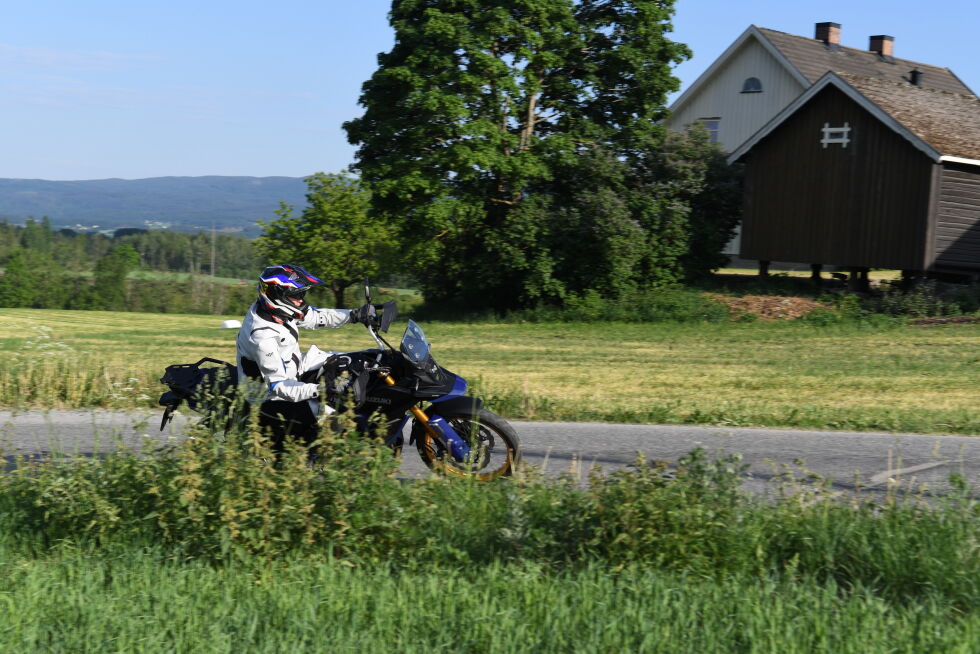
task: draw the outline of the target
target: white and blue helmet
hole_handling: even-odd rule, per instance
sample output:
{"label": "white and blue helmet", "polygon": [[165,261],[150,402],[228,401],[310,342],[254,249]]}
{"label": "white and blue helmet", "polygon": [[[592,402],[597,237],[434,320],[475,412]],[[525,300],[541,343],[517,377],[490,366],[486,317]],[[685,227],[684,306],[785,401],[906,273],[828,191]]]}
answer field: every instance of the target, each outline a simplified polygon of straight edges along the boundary
{"label": "white and blue helmet", "polygon": [[[258,284],[259,298],[260,305],[274,315],[285,320],[298,320],[305,316],[310,306],[305,300],[305,294],[311,287],[325,284],[322,280],[314,276],[299,266],[287,264],[269,266],[263,270],[260,276]],[[303,301],[299,305],[295,304],[292,300],[297,298]]]}

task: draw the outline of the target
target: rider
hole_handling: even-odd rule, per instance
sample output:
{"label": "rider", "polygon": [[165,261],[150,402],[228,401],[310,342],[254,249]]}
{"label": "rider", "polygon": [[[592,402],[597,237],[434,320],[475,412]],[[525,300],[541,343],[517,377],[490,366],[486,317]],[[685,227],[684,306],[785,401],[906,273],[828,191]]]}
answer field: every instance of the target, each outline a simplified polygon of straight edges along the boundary
{"label": "rider", "polygon": [[259,409],[259,427],[271,433],[274,451],[282,452],[286,436],[291,436],[308,445],[316,439],[320,397],[318,384],[300,380],[314,378],[329,356],[312,344],[306,354],[300,354],[297,329],[337,328],[347,324],[367,323],[374,314],[374,306],[366,305],[354,310],[334,309],[318,309],[309,305],[305,298],[308,289],[325,283],[299,266],[284,264],[269,266],[262,271],[258,284],[259,296],[245,316],[237,338],[237,362],[239,383],[248,402],[262,402]]}

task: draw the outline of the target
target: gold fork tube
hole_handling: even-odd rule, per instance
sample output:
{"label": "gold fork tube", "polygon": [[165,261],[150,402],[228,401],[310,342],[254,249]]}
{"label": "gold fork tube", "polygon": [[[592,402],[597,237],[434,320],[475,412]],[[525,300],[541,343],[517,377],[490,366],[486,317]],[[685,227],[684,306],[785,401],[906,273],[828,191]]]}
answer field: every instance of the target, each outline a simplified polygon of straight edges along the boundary
{"label": "gold fork tube", "polygon": [[[429,418],[417,405],[413,405],[410,409],[411,413],[418,419],[428,435],[432,438],[438,440],[438,433],[428,424]],[[387,373],[380,373],[379,378],[387,384],[392,386],[396,384],[395,380]]]}

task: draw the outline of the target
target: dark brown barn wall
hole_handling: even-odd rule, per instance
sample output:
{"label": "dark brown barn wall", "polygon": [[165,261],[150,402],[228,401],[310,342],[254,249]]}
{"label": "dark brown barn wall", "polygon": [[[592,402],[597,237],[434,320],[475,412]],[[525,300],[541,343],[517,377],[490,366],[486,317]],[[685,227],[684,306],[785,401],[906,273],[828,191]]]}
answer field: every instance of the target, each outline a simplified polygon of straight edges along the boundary
{"label": "dark brown barn wall", "polygon": [[939,269],[980,269],[980,167],[960,164],[945,163],[942,168],[935,234],[934,268]]}
{"label": "dark brown barn wall", "polygon": [[[740,256],[750,259],[898,269],[921,269],[924,261],[932,163],[929,158],[834,87],[827,87],[754,147],[746,157],[747,192]],[[851,140],[846,149],[838,145],[821,146],[824,122],[836,127],[849,123]]]}

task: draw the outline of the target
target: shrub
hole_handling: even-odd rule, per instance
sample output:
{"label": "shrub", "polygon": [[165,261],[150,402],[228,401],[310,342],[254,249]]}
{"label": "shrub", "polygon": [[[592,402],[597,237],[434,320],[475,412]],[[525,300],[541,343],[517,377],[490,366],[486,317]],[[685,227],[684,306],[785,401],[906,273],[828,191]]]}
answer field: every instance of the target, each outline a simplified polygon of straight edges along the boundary
{"label": "shrub", "polygon": [[[377,518],[382,499],[398,489],[389,482],[396,465],[391,454],[369,439],[354,435],[349,420],[341,423],[338,432],[324,434],[316,444],[321,465],[309,465],[307,449],[292,445],[278,461],[267,439],[253,426],[216,435],[202,428],[190,431],[190,437],[174,448],[138,451],[119,449],[102,459],[68,455],[45,461],[20,457],[14,470],[0,477],[0,529],[44,547],[66,540],[100,543],[127,542],[164,544],[185,555],[210,559],[259,557],[270,558],[329,544],[338,552],[345,551],[345,535],[353,528],[363,537],[387,522],[387,517]],[[388,494],[378,492],[378,485],[389,485]]]}
{"label": "shrub", "polygon": [[738,518],[742,508],[739,486],[747,466],[742,464],[740,456],[734,455],[711,461],[703,449],[698,448],[679,460],[676,469],[671,472],[665,462],[648,463],[641,458],[630,468],[614,473],[607,478],[593,476],[590,491],[586,496],[594,524],[587,542],[590,548],[600,553],[602,558],[614,564],[642,561],[655,562],[660,567],[702,571],[717,571],[744,565],[742,550],[751,544],[751,537],[740,529]]}
{"label": "shrub", "polygon": [[932,280],[924,280],[907,287],[900,282],[895,282],[883,286],[880,292],[869,297],[865,304],[869,311],[893,316],[926,317],[952,316],[975,313],[980,309],[980,285],[957,285],[945,284]]}
{"label": "shrub", "polygon": [[947,291],[945,295],[947,302],[957,306],[959,310],[962,314],[975,314],[980,312],[980,284],[975,283],[967,286],[963,285],[956,286]]}
{"label": "shrub", "polygon": [[840,293],[821,296],[820,301],[828,306],[818,307],[798,319],[801,324],[818,327],[824,327],[834,325],[853,325],[875,327],[884,327],[895,324],[902,324],[904,316],[897,316],[874,312],[868,305],[867,301],[860,296],[852,293]]}
{"label": "shrub", "polygon": [[566,322],[592,322],[611,321],[634,322],[719,322],[728,320],[730,316],[728,308],[722,304],[706,298],[701,292],[678,286],[671,286],[657,289],[638,290],[619,298],[604,298],[596,291],[592,290],[566,298],[563,307],[543,307],[533,311],[521,311],[508,314],[503,320],[537,322],[555,321]]}

